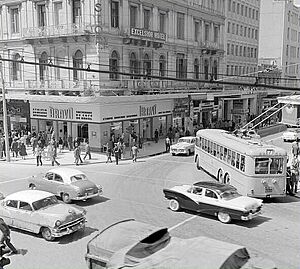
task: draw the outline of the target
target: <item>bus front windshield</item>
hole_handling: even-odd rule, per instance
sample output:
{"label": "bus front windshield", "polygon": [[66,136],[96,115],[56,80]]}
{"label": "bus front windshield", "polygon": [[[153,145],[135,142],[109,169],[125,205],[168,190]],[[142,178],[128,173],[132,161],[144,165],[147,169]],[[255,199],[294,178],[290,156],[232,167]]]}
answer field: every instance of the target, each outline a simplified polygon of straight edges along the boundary
{"label": "bus front windshield", "polygon": [[282,174],[283,172],[283,158],[267,158],[263,157],[265,158],[255,158],[255,174]]}

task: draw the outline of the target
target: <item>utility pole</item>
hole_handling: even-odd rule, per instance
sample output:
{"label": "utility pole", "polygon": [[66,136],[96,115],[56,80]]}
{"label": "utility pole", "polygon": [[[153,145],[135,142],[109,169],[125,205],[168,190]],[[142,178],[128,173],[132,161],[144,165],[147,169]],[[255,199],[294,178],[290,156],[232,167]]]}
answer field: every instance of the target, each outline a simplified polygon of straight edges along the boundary
{"label": "utility pole", "polygon": [[5,143],[6,157],[6,161],[9,162],[10,162],[10,155],[8,133],[8,129],[7,114],[6,99],[5,94],[6,94],[3,71],[3,63],[0,55],[0,71],[1,75],[2,91],[3,112],[3,122],[5,138]]}

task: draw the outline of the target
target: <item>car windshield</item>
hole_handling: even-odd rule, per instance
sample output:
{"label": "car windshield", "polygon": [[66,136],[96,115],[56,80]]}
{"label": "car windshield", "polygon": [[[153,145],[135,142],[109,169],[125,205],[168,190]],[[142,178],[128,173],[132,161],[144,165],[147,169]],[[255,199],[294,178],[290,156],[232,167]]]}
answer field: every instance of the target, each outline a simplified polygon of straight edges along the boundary
{"label": "car windshield", "polygon": [[79,174],[71,177],[71,182],[75,182],[84,180],[88,180],[87,179],[86,175],[82,174]]}
{"label": "car windshield", "polygon": [[183,142],[187,143],[191,143],[191,139],[185,138],[180,138],[178,141],[178,143],[182,143]]}
{"label": "car windshield", "polygon": [[38,210],[43,209],[47,207],[55,205],[59,203],[56,197],[54,196],[51,196],[44,198],[40,200],[33,202],[32,205],[34,209],[34,210]]}
{"label": "car windshield", "polygon": [[235,190],[227,190],[220,194],[220,197],[225,200],[230,200],[238,197],[242,195],[240,194]]}

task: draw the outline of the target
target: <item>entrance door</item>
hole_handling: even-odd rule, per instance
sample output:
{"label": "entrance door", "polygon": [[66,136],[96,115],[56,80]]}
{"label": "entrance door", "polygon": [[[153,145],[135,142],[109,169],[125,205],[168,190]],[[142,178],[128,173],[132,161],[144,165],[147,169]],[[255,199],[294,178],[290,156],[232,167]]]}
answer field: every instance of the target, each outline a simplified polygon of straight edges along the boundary
{"label": "entrance door", "polygon": [[82,124],[77,126],[78,136],[80,138],[81,142],[83,142],[87,140],[88,140],[88,124]]}

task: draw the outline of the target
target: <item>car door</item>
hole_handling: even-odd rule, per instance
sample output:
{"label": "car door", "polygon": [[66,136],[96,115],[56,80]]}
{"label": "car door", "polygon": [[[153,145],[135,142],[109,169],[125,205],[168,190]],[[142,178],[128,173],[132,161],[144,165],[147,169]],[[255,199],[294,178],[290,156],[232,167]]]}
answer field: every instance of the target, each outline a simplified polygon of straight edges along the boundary
{"label": "car door", "polygon": [[7,200],[3,202],[3,207],[6,213],[6,214],[5,218],[3,218],[7,225],[15,227],[19,227],[16,225],[16,221],[18,217],[18,201],[16,200]]}
{"label": "car door", "polygon": [[41,181],[40,185],[40,189],[46,191],[53,193],[53,192],[55,189],[55,184],[53,184],[53,181],[54,173],[50,172],[47,172]]}
{"label": "car door", "polygon": [[33,232],[35,232],[40,229],[38,229],[37,220],[35,220],[34,216],[34,212],[31,205],[28,203],[23,201],[19,201],[18,206],[18,215],[16,220],[16,226],[21,229]]}
{"label": "car door", "polygon": [[193,186],[190,191],[189,195],[188,195],[191,200],[192,201],[187,201],[188,205],[187,203],[186,208],[193,211],[202,212],[203,210],[203,201],[202,203],[203,197],[202,198],[203,192],[203,187]]}
{"label": "car door", "polygon": [[54,173],[53,176],[53,180],[52,185],[53,183],[52,192],[51,190],[52,193],[57,195],[60,196],[60,194],[66,192],[67,184],[64,183],[66,182],[64,182],[62,177],[58,174]]}
{"label": "car door", "polygon": [[219,196],[215,191],[208,188],[205,188],[205,191],[202,197],[203,197],[202,201],[203,205],[203,212],[209,214],[213,215],[218,212],[219,212],[220,205]]}

